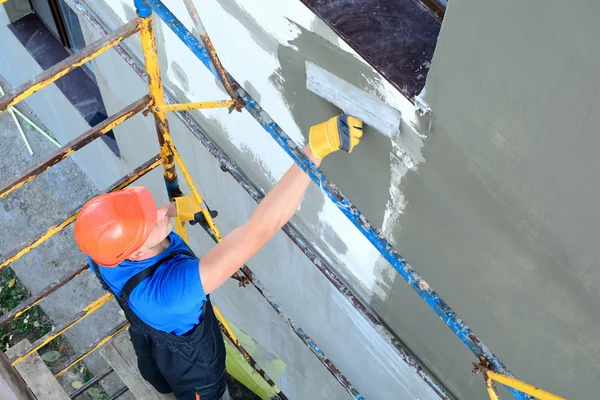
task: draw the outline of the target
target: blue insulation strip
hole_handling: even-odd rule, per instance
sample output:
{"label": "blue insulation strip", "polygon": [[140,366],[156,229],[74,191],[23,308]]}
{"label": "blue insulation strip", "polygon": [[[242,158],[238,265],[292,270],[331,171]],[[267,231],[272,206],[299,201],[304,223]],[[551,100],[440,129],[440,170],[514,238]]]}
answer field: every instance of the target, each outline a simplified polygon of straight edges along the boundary
{"label": "blue insulation strip", "polygon": [[[241,88],[237,91],[243,99],[247,110],[273,138],[327,195],[331,200],[375,247],[384,257],[438,315],[464,344],[480,359],[485,359],[495,371],[508,375],[513,376],[499,358],[491,352],[452,309],[402,257],[379,231],[370,224],[365,217],[345,196],[306,156],[292,139],[285,133],[247,92]],[[140,1],[145,1],[168,26],[218,79],[218,75],[213,67],[207,51],[199,40],[195,37],[191,33],[160,0],[136,0],[136,4]],[[516,399],[531,400],[528,395],[515,389],[506,387]]]}

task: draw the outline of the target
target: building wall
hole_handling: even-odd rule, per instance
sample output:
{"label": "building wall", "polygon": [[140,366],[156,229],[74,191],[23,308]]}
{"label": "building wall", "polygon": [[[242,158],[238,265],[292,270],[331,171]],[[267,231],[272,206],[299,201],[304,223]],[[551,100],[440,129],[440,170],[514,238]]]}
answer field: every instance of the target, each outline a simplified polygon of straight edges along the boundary
{"label": "building wall", "polygon": [[[424,162],[402,180],[398,190],[405,194],[407,205],[391,235],[406,258],[518,377],[567,398],[587,399],[598,398],[600,368],[596,361],[600,353],[598,335],[600,318],[598,261],[600,256],[597,237],[600,218],[597,208],[600,198],[597,173],[599,169],[600,71],[596,40],[600,30],[597,20],[600,10],[598,2],[578,2],[577,6],[559,1],[546,2],[450,0],[428,79],[425,100],[433,111],[432,126],[423,149]],[[397,278],[387,296],[373,302],[389,323],[460,398],[482,398],[480,376],[472,377],[465,366],[472,358],[460,351],[461,344],[435,321],[424,317],[426,311]]]}
{"label": "building wall", "polygon": [[[594,133],[599,117],[600,61],[594,52],[599,8],[593,1],[575,7],[553,0],[541,7],[516,1],[450,1],[422,99],[432,108],[430,116],[418,117],[409,103],[298,1],[207,0],[196,5],[225,67],[248,90],[295,141],[305,144],[308,128],[336,114],[337,110],[305,89],[304,60],[310,60],[400,109],[403,115],[402,135],[394,142],[369,129],[362,143],[352,155],[334,154],[321,167],[376,227],[380,227],[405,257],[519,378],[569,398],[594,398],[597,391],[600,311],[596,306],[599,284],[597,239],[599,190],[593,175],[598,168],[598,138]],[[362,296],[457,399],[478,399],[486,396],[482,378],[471,374],[472,355],[313,184],[293,221],[355,291]],[[279,235],[248,264],[366,398],[432,398],[432,394],[285,236]],[[239,289],[231,282],[214,294],[225,315],[286,366],[277,380],[285,392],[296,398],[343,398],[340,387],[251,288]],[[247,113],[228,115],[225,110],[207,110],[193,114],[202,127],[264,191],[270,189],[292,162]],[[221,211],[217,221],[224,234],[245,221],[256,206],[175,117],[169,119],[175,140],[207,202]],[[181,102],[227,98],[213,77],[162,23],[156,24],[163,78]],[[89,154],[82,162],[100,187],[127,172],[157,152],[152,119],[137,117],[115,131],[124,156],[117,162],[101,153]],[[108,112],[112,114],[145,93],[145,86],[113,51],[99,57],[94,65]],[[132,1],[108,0],[89,4],[111,29],[134,17]],[[164,1],[190,30],[192,26],[182,1]],[[159,199],[166,197],[158,173],[145,180]],[[211,244],[198,232],[191,238],[196,249],[205,250]],[[125,41],[140,56],[137,38]]]}
{"label": "building wall", "polygon": [[[55,85],[51,84],[28,98],[27,102],[34,111],[44,122],[50,131],[54,132],[58,141],[62,144],[66,143],[86,130],[91,128],[84,119]],[[0,73],[13,87],[22,84],[36,75],[42,72],[41,68],[26,49],[15,37],[7,26],[11,22],[4,8],[0,8],[0,53]],[[91,151],[102,151],[99,142],[73,156],[76,161],[80,161]],[[98,172],[83,165],[81,166],[87,174],[99,178],[94,180],[96,184],[101,182]],[[5,55],[10,53],[10,57]]]}
{"label": "building wall", "polygon": [[[339,111],[305,90],[304,60],[309,59],[331,69],[345,71],[344,77],[405,107],[409,104],[361,60],[301,3],[289,2],[279,6],[274,2],[247,9],[252,4],[224,1],[198,5],[221,59],[228,69],[296,140],[302,143],[310,126],[336,115]],[[352,306],[282,233],[248,263],[268,289],[366,398],[435,398],[433,391],[402,360]],[[344,398],[348,395],[252,286],[241,290],[233,280],[216,292],[213,298],[226,317],[264,348],[266,358],[280,365],[277,382],[290,398]],[[338,210],[332,207],[316,187],[311,187],[301,206],[296,222],[306,234],[356,287],[366,298],[370,298],[376,253]],[[281,177],[292,162],[247,112],[229,115],[226,110],[207,110],[193,114],[204,130],[238,163],[257,185],[266,191]],[[218,163],[174,115],[169,120],[174,140],[204,197],[220,214],[216,221],[224,234],[246,221],[257,205],[230,176],[220,170]],[[179,102],[227,98],[225,92],[215,84],[215,79],[166,26],[160,22],[155,24],[164,84],[177,93]],[[92,62],[108,113],[113,114],[148,91],[146,86],[114,51],[109,51]],[[153,119],[138,117],[115,131],[123,156],[118,166],[121,175],[158,152]],[[369,158],[369,141],[390,158],[384,147],[385,137],[370,131],[365,141],[367,153],[331,158],[328,171],[342,176],[345,168],[366,179],[358,163]],[[111,29],[135,17],[132,1],[109,1],[88,4]],[[159,199],[166,200],[163,181],[156,175],[143,181]],[[211,246],[204,233],[192,230],[191,241],[199,255]],[[182,2],[168,0],[167,6],[191,28],[191,23]],[[127,46],[141,59],[138,35],[125,41]],[[86,160],[95,170],[114,160],[95,157]],[[379,183],[384,189],[380,201],[385,207],[390,179],[382,176]],[[91,41],[100,37],[92,28],[85,28],[86,40]],[[360,191],[357,186],[346,179],[344,190]]]}

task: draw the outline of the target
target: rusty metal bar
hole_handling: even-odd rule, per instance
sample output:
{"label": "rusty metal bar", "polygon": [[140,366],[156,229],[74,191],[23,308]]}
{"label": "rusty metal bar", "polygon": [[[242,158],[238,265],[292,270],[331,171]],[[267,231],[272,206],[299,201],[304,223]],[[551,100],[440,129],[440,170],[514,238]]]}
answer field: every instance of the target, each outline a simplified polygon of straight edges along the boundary
{"label": "rusty metal bar", "polygon": [[154,116],[160,150],[164,172],[164,178],[169,199],[173,199],[182,195],[178,181],[173,154],[168,142],[170,139],[168,122],[166,112],[156,110],[162,108],[165,104],[163,87],[156,47],[156,39],[154,33],[152,14],[147,8],[139,8],[138,6],[137,11],[140,30],[140,38],[146,66],[150,94],[152,98],[154,107],[151,110]]}
{"label": "rusty metal bar", "polygon": [[68,370],[75,364],[79,362],[96,350],[105,344],[114,337],[122,331],[129,326],[129,322],[124,321],[118,325],[110,331],[107,335],[102,338],[99,338],[85,349],[65,362],[53,372],[56,377],[61,375]]}
{"label": "rusty metal bar", "polygon": [[10,361],[13,367],[17,365],[30,355],[38,350],[66,331],[97,310],[113,298],[112,294],[107,292],[102,296],[91,303],[60,326],[37,340],[32,344],[15,355]]}
{"label": "rusty metal bar", "polygon": [[112,367],[108,367],[108,368],[98,375],[94,377],[87,382],[86,382],[79,388],[69,394],[69,399],[73,399],[84,393],[86,391],[92,386],[100,381],[110,374],[114,371]]}
{"label": "rusty metal bar", "polygon": [[486,374],[484,376],[487,392],[488,390],[488,395],[490,396],[490,400],[499,400],[499,395],[492,379]]}
{"label": "rusty metal bar", "polygon": [[212,69],[216,72],[218,78],[233,101],[232,108],[240,113],[244,105],[243,101],[236,91],[236,89],[230,80],[218,56],[210,38],[200,18],[192,0],[183,0],[184,3],[191,17],[199,37],[208,53],[210,60]]}
{"label": "rusty metal bar", "polygon": [[126,386],[124,386],[122,387],[110,396],[104,400],[115,400],[122,396],[122,395],[128,391],[129,391],[129,388]]}
{"label": "rusty metal bar", "polygon": [[65,277],[58,281],[56,281],[46,287],[35,296],[31,297],[20,304],[9,313],[0,319],[0,327],[8,323],[30,309],[51,294],[62,287],[73,279],[80,275],[89,268],[89,264],[87,263],[81,265],[75,270]]}
{"label": "rusty metal bar", "polygon": [[542,400],[567,400],[564,398],[549,392],[510,376],[496,372],[481,364],[473,363],[474,368],[474,372],[482,372],[486,381],[486,386],[491,397],[491,393],[489,388],[494,386],[491,380],[498,382],[502,384],[509,389],[513,388],[534,398]]}
{"label": "rusty metal bar", "polygon": [[[9,254],[0,264],[0,269],[19,259],[21,257],[39,245],[44,242],[75,220],[83,204],[71,212],[64,221],[59,221],[54,225],[50,227],[47,231],[40,235],[30,242],[24,247]],[[138,179],[156,167],[161,164],[161,158],[157,155],[145,163],[129,174],[126,175],[113,184],[106,192],[113,192],[122,189]]]}
{"label": "rusty metal bar", "polygon": [[[171,138],[166,111],[160,111],[165,109],[165,97],[160,70],[152,19],[152,12],[148,5],[141,1],[135,1],[140,29],[140,37],[146,66],[149,90],[152,97],[154,106],[151,110],[154,116],[164,171],[164,178],[168,196],[170,200],[176,197],[182,196],[175,167],[176,157],[176,150]],[[176,232],[183,237],[187,237],[187,226],[176,220]],[[178,163],[192,191],[196,190],[190,178],[189,180],[184,164]],[[236,273],[234,278],[244,284],[240,274]],[[216,234],[221,237],[217,229]],[[198,202],[202,204],[201,197]]]}
{"label": "rusty metal bar", "polygon": [[0,98],[0,113],[53,82],[102,53],[111,48],[138,31],[138,21],[132,20],[106,36],[87,46],[80,51],[74,54],[16,88],[12,90],[4,96]]}
{"label": "rusty metal bar", "polygon": [[155,111],[169,111],[188,110],[199,109],[222,108],[228,108],[235,104],[232,100],[216,100],[214,101],[194,102],[188,103],[166,104],[160,107],[156,106],[154,107]]}
{"label": "rusty metal bar", "polygon": [[57,163],[71,155],[78,150],[109,131],[118,125],[127,120],[149,106],[151,100],[150,96],[146,95],[105,120],[97,125],[91,128],[86,132],[69,142],[32,166],[21,175],[0,188],[0,199],[1,199],[31,180]]}

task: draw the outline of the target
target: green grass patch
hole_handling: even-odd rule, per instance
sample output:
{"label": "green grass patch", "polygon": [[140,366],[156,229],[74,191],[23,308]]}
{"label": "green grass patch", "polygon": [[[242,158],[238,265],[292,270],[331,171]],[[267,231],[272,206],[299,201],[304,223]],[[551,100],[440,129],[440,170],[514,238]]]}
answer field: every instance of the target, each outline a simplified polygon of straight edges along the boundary
{"label": "green grass patch", "polygon": [[[52,328],[52,323],[40,307],[36,305],[18,317],[14,319],[0,328],[0,344],[3,350],[10,346],[11,347],[25,338],[29,339],[32,342],[50,332]],[[0,271],[0,316],[5,315],[32,295],[17,277],[11,268],[8,267]]]}

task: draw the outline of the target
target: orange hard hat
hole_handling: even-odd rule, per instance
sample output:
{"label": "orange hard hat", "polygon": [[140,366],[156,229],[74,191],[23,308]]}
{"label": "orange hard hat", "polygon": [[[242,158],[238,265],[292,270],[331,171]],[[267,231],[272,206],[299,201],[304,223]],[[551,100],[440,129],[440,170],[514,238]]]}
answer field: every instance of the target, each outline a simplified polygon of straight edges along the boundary
{"label": "orange hard hat", "polygon": [[100,195],[87,202],[83,207],[74,225],[74,236],[79,248],[99,264],[105,266],[115,266],[124,260],[143,245],[156,225],[157,219],[157,208],[151,193],[147,188],[138,186],[124,189],[120,191]]}

